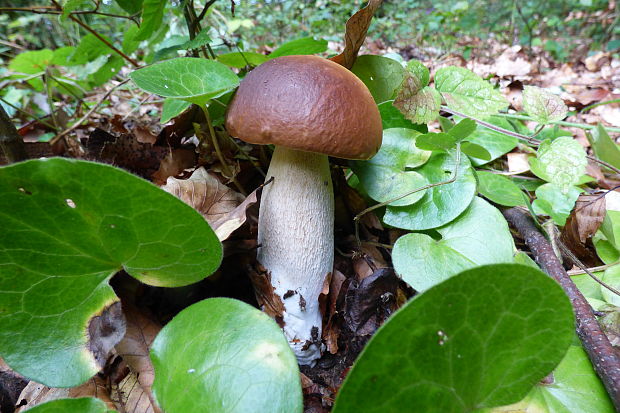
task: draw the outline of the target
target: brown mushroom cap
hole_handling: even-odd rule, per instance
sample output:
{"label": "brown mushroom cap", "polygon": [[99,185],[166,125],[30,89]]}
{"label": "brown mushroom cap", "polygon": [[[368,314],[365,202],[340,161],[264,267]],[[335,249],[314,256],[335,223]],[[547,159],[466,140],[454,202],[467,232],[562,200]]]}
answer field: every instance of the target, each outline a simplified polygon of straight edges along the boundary
{"label": "brown mushroom cap", "polygon": [[322,153],[331,156],[349,159],[367,159],[373,156],[381,146],[382,134],[382,124],[379,112],[371,94],[363,82],[347,69],[329,60],[314,56],[281,56],[262,64],[253,70],[243,79],[237,92],[229,106],[226,121],[226,128],[232,136],[253,144],[273,144],[303,151]]}

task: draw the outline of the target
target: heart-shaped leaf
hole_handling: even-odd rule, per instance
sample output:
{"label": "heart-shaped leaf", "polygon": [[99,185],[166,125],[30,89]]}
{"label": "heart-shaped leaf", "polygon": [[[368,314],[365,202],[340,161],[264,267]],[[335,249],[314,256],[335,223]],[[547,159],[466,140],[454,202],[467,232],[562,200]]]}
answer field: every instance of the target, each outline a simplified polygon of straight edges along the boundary
{"label": "heart-shaped leaf", "polygon": [[467,210],[455,220],[447,225],[436,229],[442,238],[437,241],[425,234],[414,233],[403,236],[396,241],[392,255],[395,271],[410,285],[418,291],[424,291],[460,272],[478,265],[513,262],[514,243],[506,221],[498,210],[477,196]]}
{"label": "heart-shaped leaf", "polygon": [[297,361],[278,325],[264,313],[242,302],[224,298],[215,298],[202,301],[187,308],[180,313],[159,333],[151,349],[151,356],[155,370],[154,395],[158,403],[166,413],[209,412],[274,412],[290,413],[301,412],[303,408],[301,386]]}
{"label": "heart-shaped leaf", "polygon": [[436,88],[442,95],[449,107],[470,116],[484,118],[490,116],[507,107],[508,103],[500,92],[494,89],[491,84],[481,78],[469,70],[461,67],[446,67],[438,70],[435,76],[435,84]]}
{"label": "heart-shaped leaf", "polygon": [[118,317],[118,300],[108,282],[112,275],[122,269],[139,280],[150,285],[174,287],[196,282],[211,274],[219,265],[222,254],[221,245],[204,219],[190,207],[146,181],[111,166],[81,161],[54,158],[45,160],[34,160],[0,168],[0,314],[0,356],[15,370],[27,377],[53,387],[71,387],[84,382],[101,368],[109,349],[123,336],[124,325]]}
{"label": "heart-shaped leaf", "polygon": [[186,100],[192,103],[203,106],[211,99],[218,97],[235,88],[239,85],[239,79],[230,69],[220,62],[204,59],[186,57],[173,59],[157,63],[134,71],[129,75],[136,85],[146,91],[160,96]]}
{"label": "heart-shaped leaf", "polygon": [[587,162],[585,150],[573,137],[563,136],[552,141],[546,140],[541,143],[538,149],[537,154],[538,166],[543,169],[544,178],[557,185],[561,188],[562,192],[566,193],[572,185],[576,184],[581,176],[585,173]]}
{"label": "heart-shaped leaf", "polygon": [[405,305],[385,324],[378,330],[362,352],[340,389],[333,413],[403,411],[404,406],[415,406],[414,410],[427,413],[463,413],[486,407],[498,406],[519,401],[527,394],[535,383],[547,375],[563,358],[574,336],[574,319],[570,302],[559,285],[539,270],[518,264],[495,264],[467,270],[430,289]]}
{"label": "heart-shaped leaf", "polygon": [[[470,204],[476,192],[476,180],[470,162],[466,156],[462,156],[458,169],[455,182],[436,186],[427,190],[423,198],[414,204],[406,206],[388,206],[383,219],[386,224],[405,229],[414,230],[421,230],[435,228],[446,224],[454,219],[464,211]],[[456,153],[444,153],[434,152],[428,162],[416,170],[432,184],[436,184],[449,181],[456,167],[455,163]]]}
{"label": "heart-shaped leaf", "polygon": [[84,398],[59,399],[43,403],[27,410],[30,413],[65,413],[69,412],[82,413],[114,413],[117,411],[108,409],[104,402],[96,398],[88,397],[82,397]]}
{"label": "heart-shaped leaf", "polygon": [[534,86],[525,85],[523,92],[523,108],[535,121],[541,124],[546,124],[564,119],[568,112],[568,108],[562,99],[558,96],[544,89]]}
{"label": "heart-shaped leaf", "polygon": [[[384,130],[382,145],[378,153],[371,159],[367,161],[358,161],[352,162],[352,168],[369,195],[378,202],[386,202],[428,184],[427,180],[417,172],[410,170],[423,164],[429,159],[431,153],[417,148],[415,142],[419,133],[411,129],[395,128]],[[391,203],[390,205],[409,205],[417,201],[424,196],[425,191],[419,191]]]}

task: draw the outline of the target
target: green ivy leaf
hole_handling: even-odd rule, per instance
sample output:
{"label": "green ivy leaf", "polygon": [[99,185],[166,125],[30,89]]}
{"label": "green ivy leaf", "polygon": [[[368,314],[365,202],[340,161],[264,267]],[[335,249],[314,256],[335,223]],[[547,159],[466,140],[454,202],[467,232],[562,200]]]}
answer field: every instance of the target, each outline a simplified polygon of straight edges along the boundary
{"label": "green ivy leaf", "polygon": [[143,0],[143,3],[140,30],[134,39],[140,41],[149,39],[154,32],[162,25],[165,7],[168,0]]}
{"label": "green ivy leaf", "polygon": [[539,187],[535,191],[537,198],[532,204],[533,209],[537,215],[546,215],[551,217],[555,223],[561,226],[565,225],[566,221],[572,210],[581,191],[579,188],[573,186],[569,187],[568,191],[564,192],[562,188],[555,184],[551,183],[547,183]]}
{"label": "green ivy leaf", "polygon": [[340,388],[333,413],[403,411],[403,406],[415,406],[416,411],[428,413],[459,413],[516,402],[523,398],[537,381],[542,379],[562,360],[574,336],[574,319],[570,302],[558,284],[539,270],[516,264],[495,264],[467,270],[430,289],[407,303],[378,330],[364,349]]}
{"label": "green ivy leaf", "polygon": [[15,370],[29,378],[53,387],[71,387],[83,383],[100,369],[102,360],[95,355],[86,333],[93,319],[118,300],[108,282],[115,273],[123,269],[135,278],[149,285],[170,287],[187,285],[201,280],[217,269],[222,258],[222,249],[218,239],[201,215],[181,201],[151,184],[124,171],[102,164],[58,158],[34,160],[0,168],[0,318],[0,356]]}
{"label": "green ivy leaf", "polygon": [[509,178],[505,176],[486,171],[477,171],[479,186],[478,191],[484,196],[493,202],[497,204],[510,207],[515,206],[525,205],[524,197],[525,195],[515,183]]}
{"label": "green ivy leaf", "polygon": [[303,404],[301,386],[297,361],[279,326],[264,313],[240,301],[224,298],[214,298],[199,302],[185,309],[163,328],[152,345],[151,356],[155,372],[153,393],[158,403],[167,413],[210,412],[276,412],[289,413],[302,412]]}
{"label": "green ivy leaf", "polygon": [[[458,168],[456,181],[449,184],[441,185],[428,189],[421,200],[412,205],[399,207],[393,206],[388,206],[383,219],[386,224],[405,229],[414,230],[421,230],[435,228],[442,226],[453,220],[467,208],[473,199],[476,191],[476,180],[470,163],[467,157],[462,156],[460,164]],[[427,179],[429,183],[438,183],[445,182],[450,179],[455,168],[455,154],[434,152],[428,162],[415,171]]]}
{"label": "green ivy leaf", "polygon": [[585,352],[580,346],[570,346],[566,356],[554,371],[552,383],[538,383],[523,400],[515,404],[498,408],[481,410],[475,413],[524,412],[551,413],[582,413],[586,412],[607,413],[615,412],[613,405]]}
{"label": "green ivy leaf", "polygon": [[389,100],[378,105],[379,110],[382,120],[383,129],[398,128],[404,128],[416,130],[423,133],[425,133],[429,130],[425,124],[415,124],[405,118],[401,111],[393,106],[393,101]]}
{"label": "green ivy leaf", "polygon": [[171,119],[179,115],[191,106],[190,102],[183,100],[170,98],[166,98],[163,104],[160,122],[163,124],[167,122]]}
{"label": "green ivy leaf", "polygon": [[620,168],[620,149],[616,143],[612,140],[603,126],[599,123],[596,128],[592,130],[591,135],[588,135],[589,140],[596,156],[600,159],[610,164],[615,167]]}
{"label": "green ivy leaf", "polygon": [[257,66],[269,60],[268,56],[259,53],[251,52],[233,52],[231,53],[222,54],[217,56],[217,60],[222,63],[228,66],[238,68],[244,68],[249,65],[253,66]]}
{"label": "green ivy leaf", "polygon": [[69,398],[53,400],[34,406],[26,411],[30,413],[65,413],[69,412],[82,413],[115,413],[115,410],[109,410],[104,402],[100,399],[89,397],[82,398]]}
{"label": "green ivy leaf", "polygon": [[[429,158],[432,153],[416,148],[415,144],[418,132],[410,129],[398,128],[384,130],[382,146],[377,154],[371,159],[367,161],[351,161],[352,168],[370,197],[379,202],[386,202],[415,189],[422,187],[428,184],[427,180],[417,172],[409,170],[424,164]],[[425,191],[421,191],[393,202],[389,205],[408,205],[416,202],[424,196]]]}
{"label": "green ivy leaf", "polygon": [[483,118],[496,114],[500,110],[506,108],[508,104],[500,92],[494,89],[491,84],[485,81],[475,74],[467,69],[460,67],[446,67],[438,70],[435,76],[435,87],[441,94],[446,102],[447,106],[455,110],[474,117]]}
{"label": "green ivy leaf", "polygon": [[550,182],[558,185],[563,192],[567,192],[580,178],[585,172],[587,162],[585,150],[578,142],[571,137],[560,137],[550,142],[547,140],[543,141],[538,148],[537,155],[539,166],[543,168],[545,177]]}
{"label": "green ivy leaf", "polygon": [[523,108],[535,121],[541,124],[546,124],[564,119],[568,113],[568,109],[563,100],[558,96],[544,89],[534,86],[525,86],[522,94],[523,100]]}
{"label": "green ivy leaf", "polygon": [[[481,159],[474,157],[471,160],[474,165],[479,166],[485,164],[490,161],[498,158],[509,152],[517,146],[518,142],[517,138],[480,126],[472,134],[467,137],[467,141],[479,145],[487,150],[490,155],[490,159]],[[504,118],[497,116],[492,116],[487,119],[488,122],[507,130],[514,131],[514,127]]]}
{"label": "green ivy leaf", "polygon": [[228,68],[224,64],[211,60],[187,57],[173,59],[157,63],[134,71],[129,75],[136,85],[148,92],[157,94],[161,96],[182,99],[201,106],[205,105],[210,99],[218,97],[237,87],[239,83],[238,77]]}
{"label": "green ivy leaf", "polygon": [[312,37],[303,38],[297,39],[284,43],[274,50],[269,56],[271,59],[282,56],[293,55],[310,55],[324,52],[327,50],[328,44],[327,40],[321,39],[316,39]]}
{"label": "green ivy leaf", "polygon": [[402,65],[393,59],[374,55],[362,55],[357,58],[351,70],[356,75],[363,81],[370,91],[376,103],[379,104],[394,99],[397,91],[402,83],[406,72]]}
{"label": "green ivy leaf", "polygon": [[442,237],[437,241],[425,234],[408,234],[399,238],[394,245],[392,256],[395,271],[406,282],[417,291],[424,291],[464,270],[480,265],[513,262],[514,243],[506,221],[498,210],[480,198],[475,197],[468,209],[455,220],[445,226],[435,229]]}

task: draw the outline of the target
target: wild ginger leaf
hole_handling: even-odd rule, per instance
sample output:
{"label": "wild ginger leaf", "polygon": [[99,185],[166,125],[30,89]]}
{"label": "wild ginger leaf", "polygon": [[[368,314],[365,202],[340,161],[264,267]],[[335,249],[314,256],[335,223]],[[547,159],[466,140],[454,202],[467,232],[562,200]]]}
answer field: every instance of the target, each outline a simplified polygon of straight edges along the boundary
{"label": "wild ginger leaf", "polygon": [[438,70],[435,76],[435,87],[440,92],[448,107],[455,110],[474,117],[485,118],[494,114],[507,107],[508,103],[500,92],[494,89],[492,85],[469,70],[461,67],[446,67]]}
{"label": "wild ginger leaf", "polygon": [[567,106],[561,98],[545,89],[534,86],[525,86],[522,94],[523,100],[523,108],[535,121],[541,124],[546,124],[564,119],[566,117],[568,110]]}

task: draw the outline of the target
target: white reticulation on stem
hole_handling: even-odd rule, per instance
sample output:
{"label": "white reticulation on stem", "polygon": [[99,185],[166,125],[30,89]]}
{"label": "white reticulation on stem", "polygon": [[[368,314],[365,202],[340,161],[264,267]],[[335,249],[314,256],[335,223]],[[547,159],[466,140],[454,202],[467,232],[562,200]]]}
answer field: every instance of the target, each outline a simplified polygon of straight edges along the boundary
{"label": "white reticulation on stem", "polygon": [[334,198],[328,159],[326,155],[295,150],[276,145],[266,179],[275,179],[263,189],[259,217],[258,241],[259,246],[257,258],[270,274],[275,293],[281,298],[285,308],[283,316],[284,332],[301,365],[312,365],[321,355],[322,316],[319,309],[319,297],[325,280],[333,266],[334,234]]}

